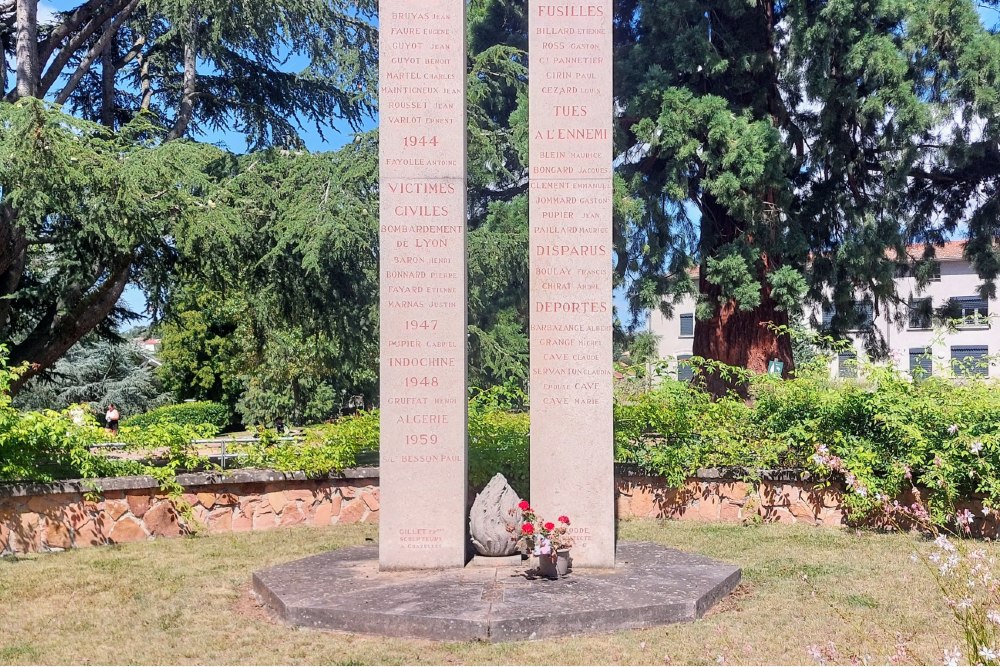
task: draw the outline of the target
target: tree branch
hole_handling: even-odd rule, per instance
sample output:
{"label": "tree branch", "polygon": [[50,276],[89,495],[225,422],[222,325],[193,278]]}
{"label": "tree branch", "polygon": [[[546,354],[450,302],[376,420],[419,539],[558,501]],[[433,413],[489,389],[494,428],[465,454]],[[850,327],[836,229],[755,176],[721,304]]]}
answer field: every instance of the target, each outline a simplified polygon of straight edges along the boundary
{"label": "tree branch", "polygon": [[492,200],[497,199],[506,201],[520,194],[527,192],[528,188],[527,179],[525,181],[501,190],[497,190],[488,188],[484,190],[482,194]]}
{"label": "tree branch", "polygon": [[133,254],[118,255],[112,263],[109,275],[101,285],[76,302],[71,310],[56,317],[44,317],[26,339],[11,350],[11,364],[16,365],[27,361],[30,369],[11,386],[11,392],[16,393],[30,379],[52,365],[60,358],[81,338],[96,327],[111,313],[121,296],[130,277]]}
{"label": "tree branch", "polygon": [[40,46],[40,63],[46,64],[51,56],[62,40],[75,31],[87,21],[91,20],[101,5],[107,4],[109,0],[90,0],[76,9],[58,26],[54,28]]}
{"label": "tree branch", "polygon": [[140,35],[135,41],[131,49],[119,60],[115,64],[115,69],[120,70],[138,57],[141,53],[142,49],[146,43],[147,39],[146,35]]}
{"label": "tree branch", "polygon": [[109,3],[105,0],[107,7],[106,11],[93,15],[87,23],[76,33],[71,37],[65,46],[61,48],[53,61],[42,76],[39,95],[45,95],[55,83],[74,54],[84,45],[86,41],[104,25],[107,18],[122,10],[129,0],[117,0]]}
{"label": "tree branch", "polygon": [[137,5],[139,0],[131,0],[115,17],[96,43],[91,48],[80,62],[75,71],[66,84],[54,100],[55,104],[64,104],[86,74],[95,60],[108,46],[111,42],[112,38],[116,36],[121,26],[128,18]]}

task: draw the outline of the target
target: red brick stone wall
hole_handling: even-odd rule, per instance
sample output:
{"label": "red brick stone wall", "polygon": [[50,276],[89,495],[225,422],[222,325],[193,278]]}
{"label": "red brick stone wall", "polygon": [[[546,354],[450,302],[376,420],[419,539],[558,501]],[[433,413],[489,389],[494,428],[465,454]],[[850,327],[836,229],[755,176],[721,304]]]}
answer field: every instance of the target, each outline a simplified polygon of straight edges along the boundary
{"label": "red brick stone wall", "polygon": [[293,480],[268,482],[226,483],[189,487],[179,506],[187,510],[182,513],[174,502],[154,488],[105,491],[99,501],[87,500],[83,493],[55,493],[39,495],[0,496],[0,554],[21,554],[145,540],[160,537],[174,537],[197,531],[213,534],[268,529],[302,524],[316,526],[363,522],[378,523],[379,493],[377,478],[357,479]]}
{"label": "red brick stone wall", "polygon": [[[130,487],[129,478],[110,481],[99,500],[88,500],[82,490],[64,493],[67,484],[4,493],[0,488],[0,555],[50,551],[177,536],[197,531],[211,534],[259,530],[298,525],[322,526],[379,521],[379,493],[377,471],[369,468],[359,477],[307,480],[295,475],[245,471],[209,483],[207,476],[190,475],[179,478],[186,488],[181,505],[188,507],[184,513],[150,481],[130,485],[138,488],[110,488],[116,485]],[[838,486],[823,487],[809,482],[765,480],[755,487],[732,479],[691,478],[683,489],[669,489],[661,478],[623,473],[617,479],[617,518],[645,517],[714,522],[740,522],[755,521],[839,525],[845,523]]]}
{"label": "red brick stone wall", "polygon": [[682,489],[669,488],[661,477],[628,475],[617,479],[617,509],[619,518],[634,517],[664,518],[711,522],[749,522],[756,521],[838,526],[845,524],[845,512],[841,506],[842,494],[838,486],[823,486],[807,482],[772,480],[762,480],[756,487],[740,481],[725,479],[689,479]]}

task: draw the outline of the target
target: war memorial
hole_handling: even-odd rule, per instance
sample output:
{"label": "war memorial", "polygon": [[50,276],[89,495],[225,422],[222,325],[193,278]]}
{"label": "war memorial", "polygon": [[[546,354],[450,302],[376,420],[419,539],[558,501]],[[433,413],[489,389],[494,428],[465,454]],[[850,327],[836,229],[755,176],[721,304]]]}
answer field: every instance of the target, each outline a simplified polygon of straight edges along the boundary
{"label": "war memorial", "polygon": [[741,572],[735,567],[648,543],[616,543],[612,405],[612,0],[576,2],[529,1],[530,291],[531,505],[543,514],[572,513],[572,575],[552,582],[527,575],[530,564],[473,559],[470,547],[466,412],[466,67],[463,0],[382,0],[380,7],[380,434],[380,508],[379,545],[338,550],[255,573],[254,590],[282,619],[299,626],[429,639],[503,641],[634,628],[697,618],[738,584]]}

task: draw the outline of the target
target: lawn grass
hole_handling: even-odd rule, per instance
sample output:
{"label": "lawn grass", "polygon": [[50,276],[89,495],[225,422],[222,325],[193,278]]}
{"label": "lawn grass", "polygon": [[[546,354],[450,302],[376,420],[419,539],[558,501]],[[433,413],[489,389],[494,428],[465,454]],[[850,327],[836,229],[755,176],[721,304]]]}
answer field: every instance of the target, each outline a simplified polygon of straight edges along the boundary
{"label": "lawn grass", "polygon": [[305,528],[151,542],[0,560],[0,663],[119,664],[398,664],[811,664],[808,646],[826,647],[837,662],[941,664],[943,650],[959,645],[959,635],[928,571],[909,557],[918,538],[844,530],[773,525],[742,526],[637,520],[620,524],[620,539],[654,541],[738,564],[744,569],[744,582],[732,597],[696,623],[585,637],[494,645],[401,640],[296,629],[272,621],[249,595],[249,579],[254,570],[331,549],[378,539],[376,526]]}

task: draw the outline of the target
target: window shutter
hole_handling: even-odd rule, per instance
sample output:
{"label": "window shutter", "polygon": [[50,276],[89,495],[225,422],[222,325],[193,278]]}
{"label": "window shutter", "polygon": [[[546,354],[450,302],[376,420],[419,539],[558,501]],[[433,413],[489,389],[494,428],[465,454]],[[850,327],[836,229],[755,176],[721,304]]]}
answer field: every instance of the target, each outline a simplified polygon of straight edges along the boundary
{"label": "window shutter", "polygon": [[930,348],[911,348],[909,351],[909,369],[912,377],[917,378],[927,377],[933,375],[933,361]]}
{"label": "window shutter", "polygon": [[838,353],[838,375],[842,378],[850,378],[857,377],[857,355],[854,353]]}
{"label": "window shutter", "polygon": [[689,361],[691,359],[691,355],[680,355],[677,357],[678,367],[678,380],[683,381],[691,381],[694,376],[693,369]]}
{"label": "window shutter", "polygon": [[955,374],[963,377],[988,376],[988,346],[952,346],[951,351],[952,364]]}
{"label": "window shutter", "polygon": [[680,336],[685,337],[693,337],[694,333],[694,314],[680,314]]}

